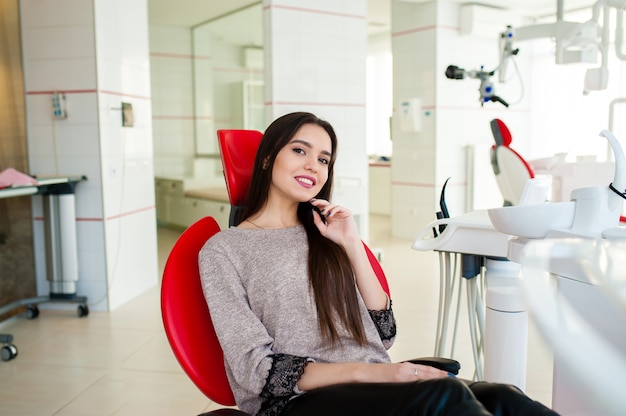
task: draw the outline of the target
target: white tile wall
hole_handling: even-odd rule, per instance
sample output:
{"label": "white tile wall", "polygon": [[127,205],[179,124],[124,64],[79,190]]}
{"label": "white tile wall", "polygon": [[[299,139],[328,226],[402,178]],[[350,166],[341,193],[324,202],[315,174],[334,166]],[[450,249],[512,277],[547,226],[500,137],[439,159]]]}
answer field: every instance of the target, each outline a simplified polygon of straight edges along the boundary
{"label": "white tile wall", "polygon": [[32,59],[37,60],[50,59],[95,58],[94,45],[95,40],[93,27],[91,24],[83,26],[54,26],[50,27],[46,26],[29,28],[24,34],[24,44],[23,55],[24,59]]}
{"label": "white tile wall", "polygon": [[[150,74],[147,25],[147,6],[144,0],[84,1],[62,0],[39,1],[24,0],[20,2],[23,37],[30,170],[35,174],[86,175],[87,180],[76,185],[76,205],[79,271],[78,294],[89,296],[91,309],[101,310],[116,306],[156,284],[156,249],[153,177],[150,90]],[[36,268],[39,293],[47,293],[41,201],[34,197]],[[132,233],[113,243],[109,241],[108,218],[122,215],[136,225]],[[65,93],[68,119],[52,120],[51,93],[56,90]],[[135,109],[135,128],[125,131],[121,125],[121,101],[131,102]],[[108,245],[115,245],[117,250],[135,252],[131,261],[111,269]],[[112,272],[126,276],[118,285],[119,293],[113,293],[106,287]]]}
{"label": "white tile wall", "polygon": [[64,26],[68,27],[73,26],[88,25],[93,25],[94,21],[94,5],[92,1],[76,0],[56,0],[52,1],[30,0],[20,0],[20,16],[23,29],[39,26]]}

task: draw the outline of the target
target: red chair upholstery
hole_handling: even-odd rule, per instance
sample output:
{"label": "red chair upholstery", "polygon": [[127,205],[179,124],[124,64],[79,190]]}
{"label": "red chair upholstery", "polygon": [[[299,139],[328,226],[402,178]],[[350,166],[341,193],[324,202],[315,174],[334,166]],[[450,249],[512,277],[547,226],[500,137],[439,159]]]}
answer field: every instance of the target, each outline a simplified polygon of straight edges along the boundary
{"label": "red chair upholstery", "polygon": [[[161,292],[162,318],[169,343],[180,365],[198,388],[210,399],[225,406],[234,406],[235,402],[225,371],[222,349],[216,336],[200,280],[198,261],[198,254],[205,242],[221,229],[212,217],[205,217],[196,222],[183,232],[171,250],[164,269]],[[244,163],[251,167],[258,147],[258,141],[253,145],[260,132],[251,133],[244,131],[240,134],[230,130],[220,132],[220,149],[229,149],[222,152],[222,160],[231,201],[243,201],[232,197],[246,194],[249,183],[251,170],[245,166],[234,166],[238,163]],[[424,358],[412,361],[417,363],[436,366],[450,372],[458,373],[458,362],[439,358]],[[389,294],[389,289],[386,277],[375,255],[365,246],[371,264],[384,290]],[[235,409],[220,409],[203,414],[218,416],[244,416],[248,414]],[[234,150],[245,148],[243,156],[235,156]],[[236,144],[240,137],[244,137],[245,146]],[[239,172],[243,177],[232,173]]]}
{"label": "red chair upholstery", "polygon": [[237,217],[239,216],[243,207],[253,172],[254,162],[258,147],[263,136],[262,132],[254,130],[218,130],[217,133],[220,152],[224,173],[225,180],[231,206],[231,211],[229,221],[229,225],[237,225],[241,219]]}
{"label": "red chair upholstery", "polygon": [[[161,308],[164,327],[170,345],[180,365],[194,383],[209,399],[226,406],[235,406],[235,401],[226,376],[222,351],[216,336],[200,282],[198,260],[198,253],[206,241],[221,229],[213,217],[204,217],[184,231],[174,245],[165,264],[161,290]],[[245,414],[240,412],[234,414]]]}
{"label": "red chair upholstery", "polygon": [[494,173],[500,190],[504,199],[504,205],[517,205],[519,201],[527,181],[535,177],[533,170],[524,158],[511,148],[512,137],[508,128],[502,120],[498,119],[491,120],[491,129],[495,140],[495,144],[491,149],[491,161]]}

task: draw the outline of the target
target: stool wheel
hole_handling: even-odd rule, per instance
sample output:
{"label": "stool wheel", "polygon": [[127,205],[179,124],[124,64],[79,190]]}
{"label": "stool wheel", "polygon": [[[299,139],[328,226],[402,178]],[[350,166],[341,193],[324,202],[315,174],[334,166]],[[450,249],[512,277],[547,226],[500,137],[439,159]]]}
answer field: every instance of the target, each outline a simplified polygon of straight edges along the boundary
{"label": "stool wheel", "polygon": [[5,344],[0,350],[0,356],[3,361],[9,361],[13,359],[18,356],[18,351],[16,346],[12,344]]}
{"label": "stool wheel", "polygon": [[80,304],[77,309],[77,313],[79,317],[85,317],[89,315],[89,309],[87,305],[88,304]]}
{"label": "stool wheel", "polygon": [[35,305],[30,305],[27,307],[26,314],[26,318],[29,319],[34,319],[38,317],[40,312],[38,307]]}

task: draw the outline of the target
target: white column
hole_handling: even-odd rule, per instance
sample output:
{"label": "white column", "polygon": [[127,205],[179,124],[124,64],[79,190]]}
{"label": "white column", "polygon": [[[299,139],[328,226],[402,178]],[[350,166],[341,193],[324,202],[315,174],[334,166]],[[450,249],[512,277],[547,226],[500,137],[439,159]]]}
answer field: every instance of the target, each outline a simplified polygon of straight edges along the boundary
{"label": "white column", "polygon": [[264,0],[264,29],[266,118],[268,122],[284,114],[295,111],[309,111],[330,122],[338,135],[338,157],[335,170],[334,202],[347,206],[354,212],[363,239],[368,239],[368,166],[365,129],[365,104],[367,37],[367,4],[365,0],[352,0],[348,2],[339,2],[332,0],[308,2],[303,7],[303,2],[291,0]]}
{"label": "white column", "polygon": [[[50,0],[44,1],[20,0],[27,111],[29,159],[31,173],[41,175],[86,175],[88,179],[76,186],[76,202],[79,278],[76,293],[88,296],[90,309],[95,310],[113,309],[158,283],[151,120],[150,74],[147,19],[147,4],[145,0]],[[39,294],[47,293],[49,288],[46,280],[41,203],[35,200],[34,208],[37,282]],[[68,118],[60,120],[52,118],[51,97],[56,90],[65,96]],[[134,127],[122,127],[122,102],[131,103],[134,110]]]}

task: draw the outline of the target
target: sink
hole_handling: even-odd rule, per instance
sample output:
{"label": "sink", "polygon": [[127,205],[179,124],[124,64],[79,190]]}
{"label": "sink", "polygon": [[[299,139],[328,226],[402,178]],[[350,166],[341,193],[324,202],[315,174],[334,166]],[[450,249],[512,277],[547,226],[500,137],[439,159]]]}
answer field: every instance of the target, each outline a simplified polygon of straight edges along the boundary
{"label": "sink", "polygon": [[549,231],[556,229],[568,229],[572,227],[574,218],[575,208],[575,201],[569,201],[567,202],[561,202],[526,205],[502,207],[489,209],[488,214],[492,224],[499,232],[515,236],[534,239],[546,237]]}

